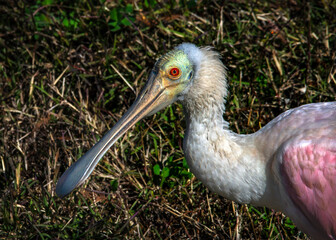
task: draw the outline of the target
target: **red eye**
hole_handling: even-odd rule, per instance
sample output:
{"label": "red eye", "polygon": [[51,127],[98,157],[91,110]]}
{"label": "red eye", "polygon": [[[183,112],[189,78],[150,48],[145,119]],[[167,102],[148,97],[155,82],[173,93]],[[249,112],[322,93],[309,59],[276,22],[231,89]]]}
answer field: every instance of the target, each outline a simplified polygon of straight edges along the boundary
{"label": "red eye", "polygon": [[180,73],[180,72],[179,68],[174,67],[172,68],[171,68],[169,72],[170,76],[174,78],[179,77]]}

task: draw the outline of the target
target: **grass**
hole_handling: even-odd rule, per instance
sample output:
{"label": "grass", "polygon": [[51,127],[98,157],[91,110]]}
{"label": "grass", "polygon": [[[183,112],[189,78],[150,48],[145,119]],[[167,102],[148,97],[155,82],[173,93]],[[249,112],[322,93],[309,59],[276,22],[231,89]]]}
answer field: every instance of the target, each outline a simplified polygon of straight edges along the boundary
{"label": "grass", "polygon": [[185,123],[181,106],[176,104],[137,124],[109,150],[86,183],[65,199],[57,198],[54,191],[57,180],[67,167],[82,155],[109,129],[113,126],[131,104],[142,87],[151,68],[158,57],[182,42],[191,42],[201,46],[210,45],[220,52],[224,63],[228,69],[230,94],[227,100],[225,117],[230,123],[231,129],[239,133],[255,132],[283,111],[304,104],[314,102],[334,101],[336,94],[335,64],[336,32],[335,1],[312,2],[300,1],[224,1],[176,1],[66,1],[40,0],[36,1],[12,1],[0,6],[0,169],[0,238],[49,239],[169,239],[173,238],[184,239],[302,239],[306,238],[284,214],[267,209],[234,203],[208,191],[189,171],[183,155],[182,144]]}

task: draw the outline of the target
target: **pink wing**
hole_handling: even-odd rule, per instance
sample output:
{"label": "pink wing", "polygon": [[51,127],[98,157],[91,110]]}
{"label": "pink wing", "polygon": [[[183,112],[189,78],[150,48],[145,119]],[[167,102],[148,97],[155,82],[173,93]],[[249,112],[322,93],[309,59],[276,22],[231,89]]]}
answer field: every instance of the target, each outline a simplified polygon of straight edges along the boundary
{"label": "pink wing", "polygon": [[299,140],[293,141],[285,147],[282,157],[281,171],[287,192],[294,203],[302,212],[307,218],[310,223],[326,233],[331,238],[336,238],[336,141],[334,136],[328,136],[321,137],[314,140]]}

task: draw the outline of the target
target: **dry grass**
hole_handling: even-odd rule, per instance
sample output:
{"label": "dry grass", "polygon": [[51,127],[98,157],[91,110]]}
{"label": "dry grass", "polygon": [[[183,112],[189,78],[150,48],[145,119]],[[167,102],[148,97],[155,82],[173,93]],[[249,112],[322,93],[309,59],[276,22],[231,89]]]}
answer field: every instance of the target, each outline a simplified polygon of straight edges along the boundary
{"label": "dry grass", "polygon": [[[226,104],[227,110],[225,116],[234,131],[241,133],[253,133],[283,111],[310,102],[334,101],[336,94],[335,60],[336,48],[336,5],[331,0],[311,3],[298,1],[264,1],[251,3],[243,1],[196,1],[160,2],[150,1],[127,1],[119,3],[112,1],[71,1],[59,3],[50,1],[14,1],[0,7],[0,121],[0,207],[0,238],[50,238],[177,239],[283,239],[306,238],[284,215],[271,210],[233,203],[210,192],[189,172],[183,157],[182,145],[184,124],[181,106],[176,104],[139,123],[121,139],[105,156],[88,181],[75,192],[63,200],[54,195],[55,185],[61,174],[99,139],[122,115],[131,104],[145,82],[147,74],[157,58],[181,42],[192,42],[201,46],[210,45],[220,52],[228,69],[231,92]],[[158,170],[169,168],[169,176],[165,178]]]}

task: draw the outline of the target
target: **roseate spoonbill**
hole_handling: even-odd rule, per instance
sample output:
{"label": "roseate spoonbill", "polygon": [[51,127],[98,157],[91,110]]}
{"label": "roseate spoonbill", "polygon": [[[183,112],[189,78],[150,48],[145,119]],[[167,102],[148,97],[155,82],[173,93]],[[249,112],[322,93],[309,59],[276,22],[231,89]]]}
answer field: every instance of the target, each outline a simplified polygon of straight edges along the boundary
{"label": "roseate spoonbill", "polygon": [[157,61],[144,88],[131,107],[112,129],[108,131],[104,137],[66,171],[59,180],[56,187],[57,196],[64,197],[87,179],[101,158],[114,142],[139,120],[154,113],[178,100],[182,103],[186,119],[186,129],[183,147],[186,159],[192,172],[211,190],[227,198],[240,203],[250,203],[257,206],[266,206],[283,212],[293,220],[295,224],[314,239],[336,239],[336,102],[310,104],[289,110],[277,117],[256,133],[248,135],[240,135],[228,130],[228,123],[223,119],[224,107],[223,103],[227,93],[227,84],[225,67],[219,58],[219,54],[208,47],[199,48],[189,43],[183,43]]}

